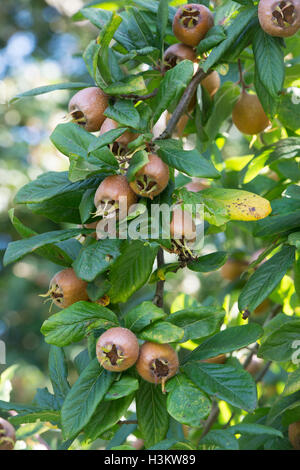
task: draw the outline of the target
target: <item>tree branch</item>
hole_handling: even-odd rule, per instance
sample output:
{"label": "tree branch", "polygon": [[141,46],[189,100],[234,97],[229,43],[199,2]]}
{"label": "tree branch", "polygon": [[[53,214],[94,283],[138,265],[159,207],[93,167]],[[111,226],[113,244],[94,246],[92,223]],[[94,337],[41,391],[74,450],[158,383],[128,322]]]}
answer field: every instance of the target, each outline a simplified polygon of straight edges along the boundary
{"label": "tree branch", "polygon": [[156,87],[151,93],[143,95],[131,94],[123,94],[119,95],[119,98],[126,99],[130,99],[136,101],[144,101],[151,98],[156,96],[158,92],[158,90]]}
{"label": "tree branch", "polygon": [[171,117],[165,130],[158,138],[159,140],[163,139],[167,139],[171,137],[173,132],[175,129],[178,122],[181,117],[187,110],[188,106],[196,91],[197,87],[205,77],[206,78],[212,71],[205,72],[200,68],[197,73],[196,73],[184,92],[176,108]]}
{"label": "tree branch", "polygon": [[207,435],[210,430],[217,419],[220,411],[218,406],[217,402],[213,402],[212,408],[210,413],[204,425],[203,430],[201,435],[200,440],[206,435]]}
{"label": "tree branch", "polygon": [[[163,308],[163,304],[164,286],[164,280],[159,280],[156,285],[156,289],[155,296],[153,302],[156,305],[161,308]],[[157,256],[157,269],[161,268],[164,264],[164,253],[162,248],[160,246]]]}

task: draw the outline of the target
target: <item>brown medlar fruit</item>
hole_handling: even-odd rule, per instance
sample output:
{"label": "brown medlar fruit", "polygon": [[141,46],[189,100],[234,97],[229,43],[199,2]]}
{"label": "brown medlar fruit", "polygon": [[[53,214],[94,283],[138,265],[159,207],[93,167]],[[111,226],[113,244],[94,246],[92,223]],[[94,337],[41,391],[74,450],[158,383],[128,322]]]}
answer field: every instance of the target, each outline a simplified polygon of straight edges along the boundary
{"label": "brown medlar fruit", "polygon": [[2,418],[0,418],[0,450],[2,451],[13,450],[16,442],[16,436],[14,427],[6,420]]}
{"label": "brown medlar fruit", "polygon": [[180,62],[184,60],[189,60],[193,62],[196,61],[197,55],[193,48],[181,43],[171,45],[169,48],[167,48],[164,54],[164,62],[165,70],[168,70],[176,66]]}
{"label": "brown medlar fruit", "polygon": [[142,378],[148,382],[157,384],[162,383],[162,390],[164,391],[165,382],[177,373],[179,366],[179,362],[177,354],[173,348],[168,344],[160,344],[149,342],[145,342],[140,349],[140,354],[136,366],[137,371]]}
{"label": "brown medlar fruit", "polygon": [[211,97],[213,97],[218,90],[219,90],[221,82],[220,77],[217,71],[212,71],[206,78],[202,80],[201,84],[206,90],[210,96]]}
{"label": "brown medlar fruit", "polygon": [[[116,143],[117,142],[125,147],[131,142],[137,138],[138,134],[133,133],[129,131],[125,131],[120,137],[116,139]],[[100,135],[101,135],[109,131],[119,128],[120,126],[117,122],[109,118],[106,118],[103,123],[100,130]]]}
{"label": "brown medlar fruit", "polygon": [[282,37],[288,37],[293,35],[300,29],[300,0],[288,0],[284,1],[268,0],[260,0],[258,7],[258,16],[260,24],[263,30],[271,36]]}
{"label": "brown medlar fruit", "polygon": [[148,162],[136,173],[134,181],[130,182],[130,186],[135,193],[143,197],[146,197],[152,199],[156,196],[160,194],[166,187],[168,183],[169,179],[169,167],[155,154],[148,154]]}
{"label": "brown medlar fruit", "polygon": [[264,131],[269,124],[269,120],[256,94],[250,94],[243,90],[241,95],[239,99],[235,105],[232,112],[232,118],[235,125],[242,133],[247,134],[254,135]]}
{"label": "brown medlar fruit", "polygon": [[90,132],[94,132],[100,130],[102,124],[106,118],[104,115],[104,111],[108,106],[108,97],[99,87],[90,87],[81,90],[73,96],[69,103],[69,112],[72,120],[81,126],[86,130]]}
{"label": "brown medlar fruit", "polygon": [[191,192],[198,192],[208,188],[210,187],[204,179],[197,179],[199,180],[195,180],[191,181],[184,186]]}
{"label": "brown medlar fruit", "polygon": [[233,281],[239,278],[241,275],[246,269],[248,265],[249,264],[245,261],[238,260],[234,259],[228,259],[224,265],[220,268],[221,276],[226,280]]}
{"label": "brown medlar fruit", "polygon": [[52,303],[61,308],[65,308],[79,301],[88,301],[89,299],[86,289],[87,283],[81,279],[76,276],[75,271],[71,268],[67,268],[54,275],[50,282],[49,289],[47,293],[39,296],[44,297],[49,297],[48,300],[52,300]]}
{"label": "brown medlar fruit", "polygon": [[137,197],[130,187],[127,180],[126,176],[120,175],[111,175],[104,179],[99,186],[95,194],[94,203],[97,209],[96,214],[97,216],[112,217],[117,216],[120,218],[124,218],[130,207],[137,202]]}
{"label": "brown medlar fruit", "polygon": [[97,358],[102,367],[110,371],[119,372],[127,369],[134,365],[138,358],[139,354],[139,345],[136,336],[128,329],[120,327],[115,327],[109,329],[99,337],[96,346],[96,352]]}
{"label": "brown medlar fruit", "polygon": [[251,360],[249,364],[246,368],[246,371],[250,373],[254,378],[262,368],[264,361],[256,356],[254,356]]}
{"label": "brown medlar fruit", "polygon": [[173,31],[178,40],[189,46],[197,46],[204,37],[208,31],[214,24],[214,19],[212,14],[208,8],[203,5],[197,4],[186,4],[178,9],[173,21]]}
{"label": "brown medlar fruit", "polygon": [[295,422],[289,425],[288,432],[288,434],[290,442],[294,448],[296,450],[300,450],[300,421],[296,422]]}
{"label": "brown medlar fruit", "polygon": [[172,243],[173,252],[180,255],[185,256],[191,255],[191,250],[190,245],[194,243],[196,238],[196,227],[192,217],[190,213],[182,210],[180,206],[174,208],[171,222],[170,227],[170,235]]}

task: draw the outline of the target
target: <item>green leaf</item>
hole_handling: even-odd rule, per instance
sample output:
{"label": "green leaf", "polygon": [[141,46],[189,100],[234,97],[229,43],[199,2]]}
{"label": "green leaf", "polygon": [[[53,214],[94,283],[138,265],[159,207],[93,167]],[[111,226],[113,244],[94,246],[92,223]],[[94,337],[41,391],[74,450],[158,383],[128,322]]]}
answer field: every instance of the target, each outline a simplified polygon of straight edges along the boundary
{"label": "green leaf", "polygon": [[150,447],[163,440],[166,436],[169,424],[169,419],[166,407],[166,395],[163,394],[159,387],[142,380],[140,384],[140,388],[136,394],[136,409],[138,421],[138,426],[144,440],[146,448]]}
{"label": "green leaf", "polygon": [[60,426],[60,421],[61,417],[59,411],[45,410],[41,410],[39,411],[33,412],[31,413],[19,414],[10,418],[10,420],[9,420],[13,426],[18,426],[22,424],[29,423],[34,423],[37,421],[39,421],[43,423],[46,422],[50,422],[56,425]]}
{"label": "green leaf", "polygon": [[300,114],[299,97],[292,91],[286,94],[282,94],[280,98],[280,102],[278,112],[278,118],[283,125],[285,127],[295,132],[300,128]]}
{"label": "green leaf", "polygon": [[131,394],[120,399],[109,402],[101,402],[95,412],[93,416],[84,430],[85,437],[87,440],[94,441],[99,437],[106,431],[114,426],[126,413],[134,397],[133,394]]}
{"label": "green leaf", "polygon": [[251,435],[266,435],[270,436],[283,437],[282,432],[269,426],[267,426],[255,423],[256,424],[248,423],[240,423],[235,425],[231,426],[227,429],[229,433],[230,432],[234,434]]}
{"label": "green leaf", "polygon": [[101,32],[98,40],[100,44],[98,59],[98,69],[106,85],[110,84],[113,80],[110,65],[110,61],[109,46],[114,36],[114,35],[122,21],[122,18],[114,12],[113,13],[110,19],[105,25]]}
{"label": "green leaf", "polygon": [[127,127],[138,128],[140,121],[140,117],[138,112],[132,101],[126,100],[118,100],[115,104],[108,107],[105,111],[105,116],[116,121],[120,124]]}
{"label": "green leaf", "polygon": [[106,85],[99,71],[98,66],[98,60],[100,48],[100,45],[94,40],[92,40],[88,45],[85,50],[83,54],[83,58],[89,73],[94,80],[95,82],[101,89],[105,87]]}
{"label": "green leaf", "polygon": [[204,130],[210,140],[214,140],[219,132],[220,132],[220,128],[223,122],[232,114],[232,110],[237,100],[240,95],[240,87],[232,82],[226,82],[217,92],[214,97],[214,103],[212,111],[207,122],[204,127]]}
{"label": "green leaf", "polygon": [[218,45],[227,38],[227,36],[223,26],[221,25],[215,25],[209,30],[203,39],[202,39],[197,47],[197,51],[199,54],[203,54],[203,53],[208,51],[214,47]]}
{"label": "green leaf", "polygon": [[255,308],[259,306],[264,299],[266,299],[278,284],[292,264],[295,258],[295,248],[290,246],[285,246],[276,254],[260,266],[249,279],[243,288],[238,301],[240,311],[248,310],[251,312],[255,310]]}
{"label": "green leaf", "polygon": [[[61,265],[67,267],[71,266],[73,262],[73,257],[71,257],[67,245],[63,245],[61,242],[56,245],[50,245],[37,249],[36,252],[38,255],[48,259],[56,264]],[[35,231],[25,226],[14,214],[14,209],[10,209],[8,213],[11,221],[13,225],[19,234],[24,238],[29,238],[33,236],[38,235]],[[68,240],[74,242],[74,248],[79,246],[80,248],[80,243],[75,240]]]}
{"label": "green leaf", "polygon": [[205,392],[227,402],[232,405],[247,411],[253,411],[257,403],[257,395],[256,386],[254,381],[250,374],[241,368],[235,368],[229,365],[209,364],[198,362],[190,362],[182,367],[183,370],[196,386]]}
{"label": "green leaf", "polygon": [[225,311],[222,309],[218,309],[211,307],[198,306],[200,307],[189,308],[175,312],[168,316],[168,322],[178,326],[184,330],[184,336],[181,341],[182,342],[189,340],[204,338],[214,333],[220,327],[225,315]]}
{"label": "green leaf", "polygon": [[206,72],[214,65],[221,60],[223,55],[230,50],[232,46],[235,41],[242,33],[252,18],[254,18],[257,14],[257,8],[251,5],[251,6],[241,10],[239,12],[234,18],[229,26],[226,31],[227,38],[220,43],[217,47],[214,47],[212,51],[208,57],[203,65],[203,70]]}
{"label": "green leaf", "polygon": [[5,253],[3,263],[7,265],[14,262],[42,247],[60,242],[61,241],[69,239],[79,235],[81,233],[89,233],[89,230],[81,229],[68,229],[64,230],[59,230],[42,234],[36,235],[29,238],[9,243],[8,247]]}
{"label": "green leaf", "polygon": [[89,189],[84,192],[81,201],[79,205],[79,209],[81,220],[83,224],[88,221],[91,217],[91,215],[96,209],[94,203],[95,190],[93,189]]}
{"label": "green leaf", "polygon": [[188,60],[184,60],[168,71],[166,73],[159,86],[158,92],[153,102],[154,115],[153,116],[153,123],[157,122],[163,112],[167,109],[171,111],[175,108],[185,89],[193,77],[194,70],[193,63]]}
{"label": "green leaf", "polygon": [[256,67],[255,71],[254,82],[256,92],[265,112],[272,118],[274,117],[277,112],[277,110],[279,103],[279,97],[275,98],[270,94],[268,88],[265,87],[261,81]]}
{"label": "green leaf", "polygon": [[114,375],[102,368],[95,357],[84,370],[69,392],[62,408],[62,421],[64,436],[67,439],[74,437],[78,434],[89,421],[95,412],[97,407],[104,397],[113,382]]}
{"label": "green leaf", "polygon": [[156,140],[156,142],[159,147],[158,154],[166,164],[190,176],[199,177],[216,178],[221,177],[219,173],[211,162],[202,156],[197,149],[191,150],[183,150],[178,141],[171,140]]}
{"label": "green leaf", "polygon": [[165,312],[150,301],[144,301],[136,307],[127,312],[124,317],[124,321],[125,327],[137,334],[152,323],[158,320],[166,317]]}
{"label": "green leaf", "polygon": [[41,332],[45,335],[47,343],[62,347],[63,347],[73,342],[81,341],[88,332],[95,328],[103,328],[107,329],[113,327],[118,326],[118,320],[115,314],[107,308],[100,305],[88,302],[80,301],[64,309],[48,318],[42,325]]}
{"label": "green leaf", "polygon": [[60,401],[62,404],[70,389],[68,381],[68,371],[65,354],[62,349],[52,345],[50,348],[49,359],[49,365],[48,363],[49,371],[49,375],[53,388],[54,394]]}
{"label": "green leaf", "polygon": [[226,263],[227,257],[227,253],[223,251],[211,253],[200,257],[195,260],[188,262],[188,268],[193,271],[198,272],[209,272],[214,271],[218,269]]}
{"label": "green leaf", "polygon": [[151,273],[155,257],[159,247],[152,247],[139,240],[135,240],[126,242],[125,242],[121,250],[121,254],[111,268],[109,277],[112,287],[108,294],[111,298],[111,301],[115,303],[120,302],[126,302],[131,295],[145,284],[149,278]]}
{"label": "green leaf", "polygon": [[110,131],[106,132],[98,137],[96,141],[94,141],[89,145],[88,149],[88,153],[91,153],[116,141],[121,135],[128,130],[126,127],[120,127],[120,128],[110,130]]}
{"label": "green leaf", "polygon": [[201,421],[209,414],[211,407],[211,402],[194,384],[183,375],[178,375],[171,379],[173,383],[172,388],[167,398],[167,409],[169,414],[177,421],[183,424],[196,427],[201,427]]}
{"label": "green leaf", "polygon": [[90,87],[91,85],[87,83],[75,82],[73,83],[67,83],[55,84],[46,86],[42,86],[25,92],[17,95],[10,101],[10,103],[14,103],[20,99],[30,97],[36,96],[54,91],[59,90],[80,90],[84,88]]}
{"label": "green leaf", "polygon": [[294,344],[297,344],[297,341],[299,341],[300,329],[300,320],[292,320],[286,323],[277,330],[268,336],[259,349],[258,356],[268,360],[283,361],[291,361],[292,357],[295,352]]}
{"label": "green leaf", "polygon": [[110,388],[104,397],[104,401],[118,400],[119,399],[129,395],[136,391],[139,387],[139,383],[137,379],[128,375],[123,374],[120,379],[115,381]]}
{"label": "green leaf", "polygon": [[254,34],[253,43],[253,49],[256,68],[256,72],[258,75],[260,81],[267,90],[270,95],[274,98],[276,98],[283,87],[285,71],[284,62],[284,55],[282,47],[281,39],[276,37],[272,37],[259,27]]}
{"label": "green leaf", "polygon": [[176,326],[171,323],[164,321],[158,321],[151,325],[150,325],[143,329],[139,336],[143,340],[157,343],[162,344],[176,342],[181,341],[184,335],[184,330],[181,328]]}
{"label": "green leaf", "polygon": [[220,354],[231,352],[253,343],[262,336],[263,330],[259,324],[251,323],[246,325],[230,327],[218,333],[201,343],[201,345],[194,350],[186,357],[184,362],[196,361],[214,357]]}
{"label": "green leaf", "polygon": [[159,2],[157,16],[157,31],[159,39],[160,47],[161,50],[163,50],[164,40],[165,35],[169,17],[168,1],[166,0],[160,0]]}
{"label": "green leaf", "polygon": [[84,245],[81,249],[76,259],[73,264],[73,267],[78,277],[88,282],[92,281],[100,274],[106,271],[115,261],[120,254],[120,248],[122,241],[118,239],[106,239],[102,240],[92,240],[88,246]]}
{"label": "green leaf", "polygon": [[145,93],[147,90],[143,77],[139,75],[133,75],[128,77],[121,81],[115,82],[108,86],[102,90],[109,95],[133,94]]}
{"label": "green leaf", "polygon": [[238,440],[233,436],[230,433],[228,429],[219,430],[211,430],[207,435],[202,438],[200,442],[200,446],[208,446],[209,448],[213,447],[214,448],[226,450],[238,450],[239,448]]}
{"label": "green leaf", "polygon": [[292,410],[298,406],[299,406],[300,402],[300,393],[296,391],[296,393],[286,396],[280,395],[277,399],[272,405],[269,411],[269,413],[267,419],[267,424],[272,424],[277,418],[281,416],[285,413],[290,410]]}
{"label": "green leaf", "polygon": [[127,178],[129,182],[132,182],[135,178],[136,173],[145,165],[147,164],[149,160],[148,157],[148,153],[144,150],[140,150],[136,152],[135,152],[133,156],[130,160],[130,162],[129,167],[127,171]]}

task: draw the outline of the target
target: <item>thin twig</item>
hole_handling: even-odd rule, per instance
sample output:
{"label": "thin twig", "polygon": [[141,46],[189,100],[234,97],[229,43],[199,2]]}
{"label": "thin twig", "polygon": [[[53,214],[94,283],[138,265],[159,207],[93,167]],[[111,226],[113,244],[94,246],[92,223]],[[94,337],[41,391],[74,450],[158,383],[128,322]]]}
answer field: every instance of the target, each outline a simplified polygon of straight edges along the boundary
{"label": "thin twig", "polygon": [[200,438],[200,442],[201,440],[210,430],[217,419],[220,411],[218,406],[217,402],[213,402],[212,408],[210,413],[206,421],[205,422],[202,433]]}
{"label": "thin twig", "polygon": [[268,361],[266,365],[264,367],[259,373],[259,374],[255,380],[255,383],[257,383],[261,381],[264,377],[268,371],[272,363],[272,361]]}
{"label": "thin twig", "polygon": [[136,420],[122,420],[118,421],[118,424],[121,425],[136,424],[138,424],[138,421]]}
{"label": "thin twig", "polygon": [[123,94],[119,95],[120,98],[125,99],[130,99],[136,101],[144,101],[151,98],[156,96],[158,92],[158,89],[156,88],[150,93],[144,95],[130,94]]}
{"label": "thin twig", "polygon": [[197,73],[196,73],[184,92],[176,108],[171,117],[165,130],[157,139],[161,140],[163,139],[167,139],[171,137],[181,116],[187,112],[188,106],[194,95],[198,86],[204,78],[205,78],[213,71],[204,72],[201,68]]}
{"label": "thin twig", "polygon": [[[164,280],[159,280],[156,285],[156,289],[155,296],[153,302],[153,303],[157,305],[158,307],[163,308],[163,304],[164,286]],[[157,269],[161,268],[164,264],[164,253],[162,248],[159,248],[159,250],[157,256]]]}

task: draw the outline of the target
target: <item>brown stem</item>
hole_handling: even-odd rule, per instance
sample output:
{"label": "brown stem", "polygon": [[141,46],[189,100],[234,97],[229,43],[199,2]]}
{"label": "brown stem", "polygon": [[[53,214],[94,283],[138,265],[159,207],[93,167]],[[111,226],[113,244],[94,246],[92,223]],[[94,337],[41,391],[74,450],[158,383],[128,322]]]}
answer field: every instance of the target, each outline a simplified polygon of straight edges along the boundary
{"label": "brown stem", "polygon": [[136,420],[122,420],[118,421],[118,424],[121,425],[136,424],[138,424],[138,421]]}
{"label": "brown stem", "polygon": [[188,106],[196,91],[197,87],[201,82],[205,78],[213,71],[211,70],[206,73],[200,68],[197,73],[196,73],[184,92],[176,108],[171,117],[165,130],[157,139],[158,140],[167,139],[171,137],[181,116],[188,110]]}
{"label": "brown stem", "polygon": [[201,435],[200,440],[208,433],[217,419],[220,411],[218,406],[217,402],[213,402],[212,408],[210,414],[207,419],[204,425],[203,430]]}
{"label": "brown stem", "polygon": [[238,83],[242,85],[242,90],[244,91],[250,87],[245,83],[243,75],[242,64],[240,59],[238,59],[238,63],[239,75],[240,79]]}
{"label": "brown stem", "polygon": [[[163,308],[163,304],[164,286],[164,280],[159,280],[156,285],[156,289],[155,296],[153,300],[153,303],[158,306],[158,307]],[[164,253],[162,248],[159,248],[159,250],[157,256],[157,269],[161,268],[164,264]]]}
{"label": "brown stem", "polygon": [[272,363],[272,361],[268,361],[268,362],[260,372],[256,379],[255,378],[255,383],[257,383],[261,381],[264,377],[268,371]]}
{"label": "brown stem", "polygon": [[151,98],[156,96],[158,92],[158,89],[156,88],[150,93],[145,95],[129,94],[123,94],[119,95],[120,98],[125,99],[131,99],[137,102],[138,101],[144,101]]}

